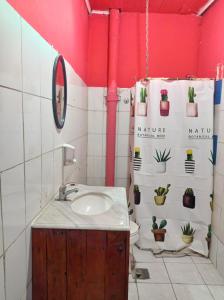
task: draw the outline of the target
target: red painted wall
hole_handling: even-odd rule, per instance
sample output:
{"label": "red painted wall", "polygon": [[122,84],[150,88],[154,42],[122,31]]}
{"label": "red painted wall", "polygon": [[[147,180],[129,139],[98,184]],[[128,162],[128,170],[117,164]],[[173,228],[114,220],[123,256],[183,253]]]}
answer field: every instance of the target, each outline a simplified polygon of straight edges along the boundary
{"label": "red painted wall", "polygon": [[86,81],[88,40],[88,15],[85,3],[83,0],[40,0],[7,0],[19,13],[30,24],[51,44],[61,53],[72,66],[79,76],[85,81]]}
{"label": "red painted wall", "polygon": [[213,6],[205,13],[202,19],[201,32],[200,45],[199,52],[198,75],[200,77],[209,77],[214,78],[216,74],[216,65],[219,63],[224,63],[224,37],[223,33],[224,23],[224,0],[217,0]]}
{"label": "red painted wall", "polygon": [[[197,71],[198,47],[199,43],[201,18],[190,15],[185,16],[172,14],[150,14],[150,39],[149,43],[150,47],[150,76],[155,77],[184,77],[189,74],[197,76]],[[145,76],[145,14],[137,13],[121,13],[120,41],[119,52],[118,83],[118,87],[129,87],[133,85],[136,80]],[[108,29],[108,23],[107,16],[91,15],[89,21],[89,36],[88,63],[87,84],[90,86],[105,86],[107,81],[107,71]]]}

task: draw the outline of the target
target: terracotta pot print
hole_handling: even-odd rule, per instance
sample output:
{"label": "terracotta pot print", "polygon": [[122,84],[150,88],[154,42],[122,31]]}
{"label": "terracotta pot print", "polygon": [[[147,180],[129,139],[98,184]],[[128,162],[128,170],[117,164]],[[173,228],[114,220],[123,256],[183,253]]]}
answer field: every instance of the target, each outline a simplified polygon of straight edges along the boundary
{"label": "terracotta pot print", "polygon": [[193,209],[195,208],[195,196],[191,195],[184,194],[183,199],[183,206],[188,208]]}
{"label": "terracotta pot print", "polygon": [[163,116],[168,116],[169,114],[170,105],[169,101],[160,101],[160,115]]}
{"label": "terracotta pot print", "polygon": [[155,204],[159,206],[160,205],[164,205],[166,198],[166,196],[154,196]]}
{"label": "terracotta pot print", "polygon": [[186,111],[187,113],[187,117],[198,117],[198,104],[196,103],[187,103]]}
{"label": "terracotta pot print", "polygon": [[166,229],[155,229],[153,230],[153,229],[151,230],[154,235],[155,242],[156,241],[161,242],[164,242],[165,238]]}
{"label": "terracotta pot print", "polygon": [[138,103],[137,108],[137,115],[140,116],[147,116],[147,104],[145,103]]}
{"label": "terracotta pot print", "polygon": [[193,241],[193,235],[184,235],[183,233],[182,238],[183,242],[187,244],[191,244]]}
{"label": "terracotta pot print", "polygon": [[134,191],[134,201],[135,205],[139,205],[141,200],[141,193],[138,191]]}

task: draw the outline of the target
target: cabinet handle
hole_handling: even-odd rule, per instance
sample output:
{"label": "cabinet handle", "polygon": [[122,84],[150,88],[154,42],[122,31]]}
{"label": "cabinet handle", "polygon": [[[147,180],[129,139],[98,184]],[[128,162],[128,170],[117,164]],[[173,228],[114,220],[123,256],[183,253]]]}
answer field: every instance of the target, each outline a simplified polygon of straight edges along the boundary
{"label": "cabinet handle", "polygon": [[117,251],[121,253],[122,252],[123,252],[125,247],[123,246],[125,245],[121,244],[117,246]]}

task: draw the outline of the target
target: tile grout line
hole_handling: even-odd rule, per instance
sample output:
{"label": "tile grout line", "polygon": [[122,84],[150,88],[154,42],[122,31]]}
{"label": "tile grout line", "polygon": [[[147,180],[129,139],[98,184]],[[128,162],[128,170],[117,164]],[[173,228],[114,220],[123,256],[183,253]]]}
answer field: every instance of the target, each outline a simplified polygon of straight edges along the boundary
{"label": "tile grout line", "polygon": [[4,296],[6,300],[6,267],[5,254],[4,237],[3,222],[3,218],[2,201],[2,174],[0,174],[0,208],[1,218],[1,222],[0,227],[1,225],[2,242],[2,250],[3,252],[1,258],[2,256],[3,262],[3,269],[4,285]]}
{"label": "tile grout line", "polygon": [[163,257],[162,260],[163,258],[163,263],[165,267],[166,271],[168,275],[168,277],[170,281],[172,290],[174,294],[175,299],[178,300],[178,298],[176,294],[174,289],[173,284],[170,277],[166,264],[164,261]]}
{"label": "tile grout line", "polygon": [[196,263],[193,262],[196,268],[202,279],[204,283],[204,284],[209,292],[209,293],[214,300],[215,300],[215,299],[212,294],[209,288],[207,283],[205,281]]}

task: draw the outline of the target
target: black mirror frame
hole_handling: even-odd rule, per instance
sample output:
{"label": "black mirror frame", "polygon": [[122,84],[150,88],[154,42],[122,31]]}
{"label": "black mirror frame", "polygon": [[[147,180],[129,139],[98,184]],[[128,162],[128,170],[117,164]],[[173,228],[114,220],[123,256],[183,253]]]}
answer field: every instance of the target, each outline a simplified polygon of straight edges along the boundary
{"label": "black mirror frame", "polygon": [[[52,101],[53,113],[56,126],[58,129],[62,129],[64,125],[66,116],[67,106],[67,80],[65,64],[64,59],[62,55],[58,55],[55,59],[53,69],[52,88]],[[55,98],[57,97],[56,92],[56,83],[57,67],[59,63],[60,62],[61,62],[63,71],[64,87],[64,105],[63,114],[61,120],[58,119],[56,103],[57,99]]]}

